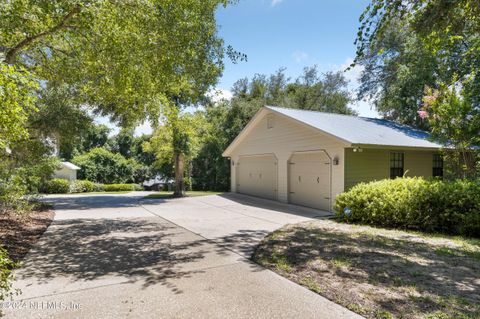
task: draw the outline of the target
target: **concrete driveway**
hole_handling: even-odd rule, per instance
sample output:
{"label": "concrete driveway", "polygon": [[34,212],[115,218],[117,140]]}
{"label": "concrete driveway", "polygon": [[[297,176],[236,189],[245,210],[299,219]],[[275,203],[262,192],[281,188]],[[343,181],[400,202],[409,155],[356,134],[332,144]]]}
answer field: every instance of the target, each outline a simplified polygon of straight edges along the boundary
{"label": "concrete driveway", "polygon": [[54,221],[36,246],[26,257],[23,267],[16,271],[15,287],[23,292],[15,298],[15,303],[3,303],[7,318],[261,318],[360,318],[359,316],[338,305],[251,262],[247,259],[256,243],[267,233],[287,223],[293,223],[324,215],[320,212],[234,194],[169,200],[141,200],[145,193],[136,192],[123,195],[85,195],[53,196],[47,199],[55,204],[56,216]]}

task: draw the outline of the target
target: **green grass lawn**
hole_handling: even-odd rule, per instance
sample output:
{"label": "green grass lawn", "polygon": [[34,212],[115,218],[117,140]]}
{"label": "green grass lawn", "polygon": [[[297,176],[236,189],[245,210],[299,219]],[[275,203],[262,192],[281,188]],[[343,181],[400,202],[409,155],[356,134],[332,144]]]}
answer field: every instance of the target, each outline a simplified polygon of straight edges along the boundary
{"label": "green grass lawn", "polygon": [[307,288],[370,319],[385,318],[472,319],[480,318],[480,240],[396,230],[388,230],[363,226],[341,224],[333,221],[319,220],[293,225],[288,225],[268,235],[257,248],[252,257],[254,261]]}
{"label": "green grass lawn", "polygon": [[[187,197],[194,197],[212,195],[218,195],[224,193],[222,192],[202,191],[187,191],[186,194]],[[171,198],[173,195],[173,191],[171,192],[165,191],[161,191],[154,194],[151,194],[143,198],[150,199],[162,199]]]}

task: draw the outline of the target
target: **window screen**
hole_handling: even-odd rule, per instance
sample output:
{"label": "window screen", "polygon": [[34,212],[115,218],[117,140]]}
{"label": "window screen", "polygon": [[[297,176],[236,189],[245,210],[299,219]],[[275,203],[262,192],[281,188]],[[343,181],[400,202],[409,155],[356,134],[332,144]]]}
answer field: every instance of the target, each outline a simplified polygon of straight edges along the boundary
{"label": "window screen", "polygon": [[433,170],[432,175],[435,177],[443,177],[443,159],[441,154],[433,154]]}
{"label": "window screen", "polygon": [[399,177],[403,177],[404,171],[404,153],[394,152],[393,151],[390,155],[390,178],[395,179],[393,178]]}

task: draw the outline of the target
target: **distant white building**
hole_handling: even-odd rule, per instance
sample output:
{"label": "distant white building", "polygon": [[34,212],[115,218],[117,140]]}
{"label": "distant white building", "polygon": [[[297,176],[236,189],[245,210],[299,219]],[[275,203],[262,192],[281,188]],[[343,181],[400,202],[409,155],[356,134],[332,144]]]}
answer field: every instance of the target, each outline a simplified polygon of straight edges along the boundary
{"label": "distant white building", "polygon": [[61,162],[60,165],[54,173],[53,178],[56,178],[68,180],[71,182],[75,181],[77,178],[77,171],[81,168],[69,162]]}

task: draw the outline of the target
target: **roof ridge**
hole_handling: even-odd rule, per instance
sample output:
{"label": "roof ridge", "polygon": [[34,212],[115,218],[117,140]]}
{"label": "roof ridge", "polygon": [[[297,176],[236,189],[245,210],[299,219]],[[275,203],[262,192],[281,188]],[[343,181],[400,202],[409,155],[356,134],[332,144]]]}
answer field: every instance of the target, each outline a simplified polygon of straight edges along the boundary
{"label": "roof ridge", "polygon": [[315,113],[327,114],[331,115],[348,117],[355,118],[368,119],[372,119],[390,121],[390,120],[378,118],[374,118],[361,116],[352,115],[337,113],[330,112],[326,112],[311,110],[296,108],[294,108],[279,106],[265,105],[265,107],[270,108],[277,108],[289,110],[299,111]]}
{"label": "roof ridge", "polygon": [[237,145],[243,140],[246,135],[250,133],[247,129],[259,123],[261,117],[265,116],[271,111],[302,124],[324,133],[346,143],[346,145],[377,145],[387,148],[407,147],[410,148],[429,150],[437,150],[443,146],[430,139],[430,133],[426,131],[405,124],[401,124],[387,119],[377,118],[362,117],[344,114],[331,113],[266,105],[263,106],[254,116],[222,154],[225,156],[230,156]]}

